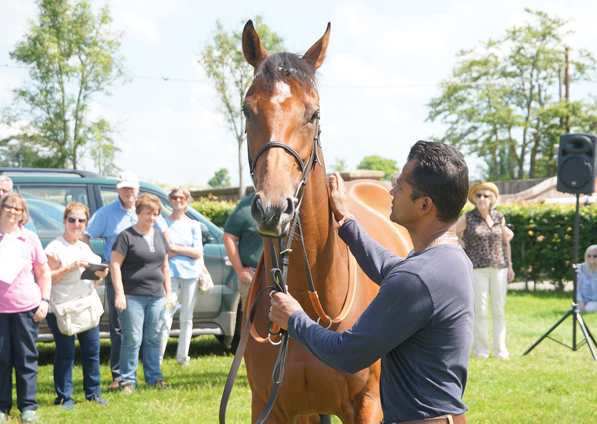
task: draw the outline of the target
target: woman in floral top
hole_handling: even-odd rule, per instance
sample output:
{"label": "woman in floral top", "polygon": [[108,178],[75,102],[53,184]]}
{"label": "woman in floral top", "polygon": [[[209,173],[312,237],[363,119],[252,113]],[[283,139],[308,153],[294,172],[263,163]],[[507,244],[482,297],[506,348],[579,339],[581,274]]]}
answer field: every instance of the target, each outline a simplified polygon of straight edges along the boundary
{"label": "woman in floral top", "polygon": [[505,303],[508,283],[514,279],[514,273],[512,267],[510,243],[505,220],[503,214],[495,209],[499,192],[497,186],[492,183],[484,182],[473,187],[469,194],[469,200],[476,206],[474,210],[461,216],[456,225],[456,231],[467,254],[473,264],[474,292],[474,320],[473,351],[474,357],[488,358],[490,351],[488,332],[488,302],[491,295],[493,331],[493,342],[494,356],[505,360],[509,359],[509,353],[505,344],[506,328],[505,319]]}
{"label": "woman in floral top", "polygon": [[590,245],[585,252],[585,261],[580,266],[578,270],[577,281],[577,301],[580,311],[589,312],[597,312],[597,245]]}

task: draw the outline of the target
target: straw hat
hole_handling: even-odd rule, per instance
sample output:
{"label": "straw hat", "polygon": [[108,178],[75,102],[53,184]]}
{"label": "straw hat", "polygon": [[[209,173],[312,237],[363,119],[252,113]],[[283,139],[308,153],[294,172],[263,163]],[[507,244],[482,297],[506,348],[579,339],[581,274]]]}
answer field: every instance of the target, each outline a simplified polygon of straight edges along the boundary
{"label": "straw hat", "polygon": [[481,190],[488,190],[494,193],[496,198],[497,199],[499,195],[499,191],[496,185],[490,182],[482,182],[472,187],[469,193],[468,200],[475,205],[474,198],[476,191]]}

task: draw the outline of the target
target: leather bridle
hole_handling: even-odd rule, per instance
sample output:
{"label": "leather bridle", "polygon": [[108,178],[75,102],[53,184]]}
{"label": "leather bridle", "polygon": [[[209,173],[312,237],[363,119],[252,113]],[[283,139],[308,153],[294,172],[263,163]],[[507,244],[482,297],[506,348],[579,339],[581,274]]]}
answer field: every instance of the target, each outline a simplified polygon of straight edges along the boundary
{"label": "leather bridle", "polygon": [[[268,237],[268,242],[272,264],[270,277],[275,286],[268,286],[259,291],[244,324],[241,338],[226,383],[220,404],[219,419],[220,424],[225,424],[225,414],[227,405],[242,359],[251,330],[260,297],[264,292],[273,291],[287,292],[286,284],[289,261],[290,247],[297,229],[300,236],[311,302],[319,316],[318,321],[328,323],[327,328],[342,321],[345,315],[338,319],[333,320],[324,312],[314,287],[311,271],[306,252],[302,229],[300,224],[299,211],[304,195],[304,189],[307,183],[310,171],[318,164],[323,167],[318,155],[318,150],[321,146],[320,137],[320,115],[317,111],[315,132],[309,157],[305,163],[298,152],[287,144],[279,141],[271,141],[263,145],[252,158],[248,148],[248,158],[250,173],[253,180],[255,166],[260,156],[270,148],[282,148],[293,156],[301,169],[302,177],[294,196],[295,209],[287,239],[278,238],[278,251],[277,253],[272,239]],[[273,407],[279,391],[285,368],[288,349],[288,335],[286,331],[278,328],[271,321],[268,326],[268,338],[272,344],[281,346],[272,373],[272,379],[274,383],[269,399],[263,412],[255,424],[262,424],[267,418]],[[274,343],[269,336],[280,336],[280,343]],[[348,311],[352,302],[350,298]]]}
{"label": "leather bridle", "polygon": [[[220,424],[225,424],[225,416],[227,404],[240,366],[253,323],[260,297],[265,291],[280,291],[286,293],[287,289],[286,282],[289,262],[290,246],[294,237],[295,229],[299,228],[308,277],[311,287],[312,283],[311,273],[306,255],[299,219],[299,210],[310,171],[315,167],[316,163],[322,165],[317,152],[320,145],[320,118],[318,113],[316,120],[316,127],[311,152],[306,164],[295,149],[284,143],[276,141],[272,141],[267,143],[259,149],[252,159],[248,152],[249,165],[252,179],[255,164],[260,156],[267,150],[275,147],[284,149],[294,156],[302,172],[302,177],[295,194],[295,205],[294,215],[290,227],[287,244],[285,238],[278,239],[278,254],[271,238],[268,238],[272,267],[270,271],[270,277],[275,286],[267,286],[258,293],[245,322],[242,333],[226,383],[220,404],[219,419]],[[275,328],[271,321],[268,326],[268,336],[280,336],[280,342],[271,344],[280,344],[280,349],[272,373],[272,379],[274,383],[270,397],[263,412],[255,424],[262,424],[267,418],[275,402],[283,378],[288,350],[288,333],[284,330]]]}

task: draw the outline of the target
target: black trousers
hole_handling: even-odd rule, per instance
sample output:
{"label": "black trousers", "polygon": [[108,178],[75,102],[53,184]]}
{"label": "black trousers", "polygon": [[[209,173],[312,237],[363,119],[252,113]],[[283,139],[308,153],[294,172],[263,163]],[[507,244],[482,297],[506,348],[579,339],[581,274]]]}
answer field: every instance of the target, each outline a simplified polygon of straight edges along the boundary
{"label": "black trousers", "polygon": [[38,362],[38,353],[36,345],[38,335],[39,323],[33,320],[37,307],[29,311],[16,313],[0,313],[0,411],[9,414],[12,407],[12,371],[14,367],[16,378],[17,406],[21,412],[27,410],[35,410],[39,407],[36,400],[37,390]]}

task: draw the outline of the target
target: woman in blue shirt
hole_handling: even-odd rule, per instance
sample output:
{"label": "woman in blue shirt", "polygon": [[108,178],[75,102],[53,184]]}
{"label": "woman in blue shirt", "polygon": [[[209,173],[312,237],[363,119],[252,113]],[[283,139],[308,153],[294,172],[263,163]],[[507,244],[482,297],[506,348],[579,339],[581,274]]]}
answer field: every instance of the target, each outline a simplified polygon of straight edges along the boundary
{"label": "woman in blue shirt", "polygon": [[[168,196],[170,202],[173,208],[173,213],[166,218],[170,233],[170,251],[168,255],[169,259],[172,289],[172,293],[178,295],[178,304],[180,304],[180,332],[176,360],[182,366],[189,366],[190,357],[188,355],[193,326],[193,313],[197,297],[198,272],[197,261],[203,254],[202,238],[201,229],[198,222],[192,220],[185,215],[187,207],[192,200],[190,193],[185,187],[174,187]],[[160,363],[162,362],[171,328],[175,308],[165,312],[165,323],[162,335]]]}
{"label": "woman in blue shirt", "polygon": [[580,311],[589,312],[597,312],[597,245],[590,245],[585,252],[585,261],[580,266],[578,270],[577,280],[578,284],[577,291],[577,301]]}

